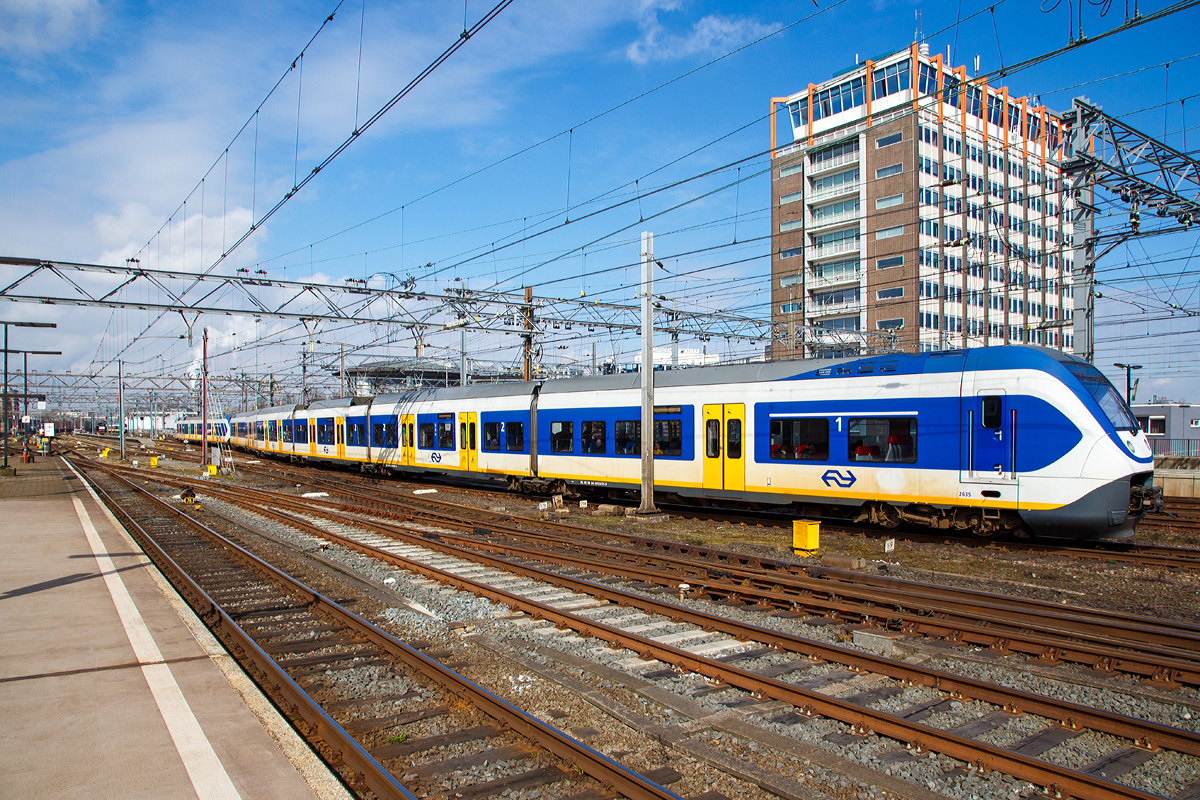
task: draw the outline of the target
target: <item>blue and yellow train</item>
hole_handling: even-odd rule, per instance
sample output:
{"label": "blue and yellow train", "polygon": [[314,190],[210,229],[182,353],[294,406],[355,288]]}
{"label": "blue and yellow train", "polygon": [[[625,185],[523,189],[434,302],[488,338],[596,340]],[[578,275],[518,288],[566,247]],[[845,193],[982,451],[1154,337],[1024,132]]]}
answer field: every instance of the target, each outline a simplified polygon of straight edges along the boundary
{"label": "blue and yellow train", "polygon": [[[1003,532],[1065,538],[1118,538],[1131,535],[1139,518],[1163,502],[1151,483],[1153,460],[1150,447],[1123,399],[1097,369],[1077,357],[1037,346],[1008,347],[701,368],[656,373],[653,437],[656,494],[662,501],[792,508],[797,514],[869,521],[889,527],[906,523],[985,536]],[[343,398],[264,409],[210,422],[214,436],[246,450],[282,458],[358,465],[365,470],[436,474],[502,481],[519,490],[581,489],[621,496],[640,488],[640,375],[622,375],[422,390],[364,398]],[[181,422],[181,438],[198,439],[198,418]]]}

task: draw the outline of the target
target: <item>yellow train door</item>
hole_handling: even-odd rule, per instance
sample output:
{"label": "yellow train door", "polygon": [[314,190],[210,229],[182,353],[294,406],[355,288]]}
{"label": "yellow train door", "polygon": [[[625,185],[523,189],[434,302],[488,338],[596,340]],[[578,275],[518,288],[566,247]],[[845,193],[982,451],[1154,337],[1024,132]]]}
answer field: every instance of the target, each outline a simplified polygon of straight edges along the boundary
{"label": "yellow train door", "polygon": [[703,406],[703,487],[707,489],[733,491],[742,491],[745,487],[745,445],[744,440],[745,404],[713,404]]}
{"label": "yellow train door", "polygon": [[344,417],[335,417],[336,441],[336,457],[340,459],[345,459],[345,433],[346,423]]}
{"label": "yellow train door", "polygon": [[308,451],[311,456],[316,454],[317,435],[316,422],[315,418],[307,421],[308,429]]}
{"label": "yellow train door", "polygon": [[415,462],[415,416],[411,415],[400,415],[400,433],[401,455],[400,464],[408,466],[412,466]]}
{"label": "yellow train door", "polygon": [[469,412],[460,416],[466,420],[465,427],[464,445],[466,452],[466,457],[465,464],[467,469],[473,471],[478,470],[477,425],[478,415],[474,412]]}
{"label": "yellow train door", "polygon": [[477,470],[476,439],[476,424],[477,415],[471,412],[459,413],[459,452],[460,456],[459,463],[461,469],[468,470]]}

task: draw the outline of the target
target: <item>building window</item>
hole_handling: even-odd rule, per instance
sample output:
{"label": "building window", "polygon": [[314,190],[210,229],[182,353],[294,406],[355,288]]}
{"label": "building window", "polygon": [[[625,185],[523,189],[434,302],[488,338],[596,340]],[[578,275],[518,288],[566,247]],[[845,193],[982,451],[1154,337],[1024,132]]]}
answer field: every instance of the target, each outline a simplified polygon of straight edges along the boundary
{"label": "building window", "polygon": [[897,163],[885,167],[877,168],[875,175],[876,179],[880,179],[900,174],[903,170],[903,163]]}
{"label": "building window", "polygon": [[803,254],[803,248],[792,248],[780,251],[779,256],[781,259],[799,256]]}
{"label": "building window", "polygon": [[835,330],[844,330],[855,331],[860,330],[860,318],[857,314],[853,316],[833,318],[822,320],[818,326]]}
{"label": "building window", "polygon": [[782,195],[779,202],[780,206],[801,201],[803,197],[803,192],[794,192],[788,194]]}
{"label": "building window", "polygon": [[800,313],[801,307],[799,303],[789,303],[781,305],[780,309],[782,314],[796,313]]}
{"label": "building window", "polygon": [[830,175],[820,177],[813,180],[813,188],[814,192],[819,192],[827,190],[832,191],[841,186],[856,183],[860,180],[860,171],[858,167]]}
{"label": "building window", "polygon": [[857,279],[859,272],[860,263],[858,259],[842,259],[817,265],[814,270],[815,277],[831,280],[842,280]]}
{"label": "building window", "polygon": [[911,80],[909,59],[897,63],[873,72],[873,78],[874,98],[878,100],[900,91],[909,89]]}
{"label": "building window", "polygon": [[878,138],[875,143],[876,149],[886,147],[903,141],[903,132],[896,132],[886,136]]}
{"label": "building window", "polygon": [[836,218],[854,214],[860,210],[860,199],[855,195],[854,197],[841,201],[832,203],[817,207],[813,211],[814,222],[819,223],[823,220]]}
{"label": "building window", "polygon": [[900,318],[895,319],[879,320],[876,327],[880,330],[891,330],[904,328],[904,320]]}
{"label": "building window", "polygon": [[814,293],[813,297],[813,301],[816,306],[831,305],[850,302],[857,302],[860,298],[859,287],[855,286],[849,288],[825,292]]}
{"label": "building window", "polygon": [[803,218],[784,222],[781,222],[779,228],[781,232],[787,232],[803,228],[804,224]]}
{"label": "building window", "polygon": [[810,157],[814,168],[820,168],[823,163],[836,159],[856,155],[859,151],[859,144],[858,137],[853,138],[811,153]]}
{"label": "building window", "polygon": [[785,287],[797,285],[801,282],[801,276],[798,274],[785,275],[780,278],[780,286]]}
{"label": "building window", "polygon": [[896,237],[902,235],[904,231],[904,226],[895,226],[878,230],[876,233],[876,239],[879,240]]}
{"label": "building window", "polygon": [[894,299],[904,297],[904,287],[901,286],[878,290],[877,293],[877,299],[879,300]]}
{"label": "building window", "polygon": [[902,205],[903,201],[903,193],[876,199],[876,209],[882,209],[889,208]]}
{"label": "building window", "polygon": [[877,269],[885,269],[902,266],[904,262],[904,255],[897,255],[877,259],[876,264]]}
{"label": "building window", "polygon": [[850,246],[851,242],[856,248],[860,235],[859,227],[849,228],[819,235],[813,237],[813,244],[817,248],[831,247],[841,245]]}
{"label": "building window", "polygon": [[779,174],[781,178],[788,177],[803,172],[803,163],[797,164],[781,168]]}
{"label": "building window", "polygon": [[[1137,420],[1142,430],[1148,435],[1164,436],[1166,433],[1166,420],[1165,416],[1150,416],[1148,417],[1138,417]],[[1194,424],[1198,421],[1194,420],[1192,427],[1200,427]]]}

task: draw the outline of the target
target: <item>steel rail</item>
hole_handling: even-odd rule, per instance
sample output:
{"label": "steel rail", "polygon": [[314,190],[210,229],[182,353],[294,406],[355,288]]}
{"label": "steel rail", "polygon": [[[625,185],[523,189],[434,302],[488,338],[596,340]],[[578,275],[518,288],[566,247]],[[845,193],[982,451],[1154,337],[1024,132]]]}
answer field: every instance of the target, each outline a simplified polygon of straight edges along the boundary
{"label": "steel rail", "polygon": [[[639,579],[674,586],[680,581],[696,581],[698,591],[736,599],[751,599],[785,608],[807,606],[835,616],[852,615],[871,625],[872,620],[901,625],[906,632],[935,636],[959,643],[968,643],[1006,652],[1015,651],[1054,661],[1071,661],[1107,671],[1117,670],[1169,684],[1176,682],[1200,685],[1200,664],[1194,659],[1195,653],[1160,647],[1150,647],[1136,640],[1131,626],[1130,638],[1105,640],[1091,630],[1100,622],[1087,619],[1089,609],[1070,609],[1077,618],[1071,630],[1057,629],[1046,623],[1041,634],[1029,632],[1028,611],[1016,612],[1016,619],[995,616],[1001,609],[994,596],[980,595],[988,599],[991,618],[985,612],[954,609],[942,617],[881,607],[878,595],[851,583],[830,585],[830,581],[793,575],[770,577],[730,566],[714,575],[709,562],[687,562],[679,559],[667,566],[670,572],[645,568],[636,572]],[[510,545],[494,545],[463,537],[471,546],[520,552],[526,557],[544,560],[552,558],[573,566],[629,576],[637,568],[626,561],[620,565],[538,550],[523,550]],[[304,510],[313,505],[285,494],[239,487],[241,495],[258,495],[265,502]],[[911,608],[928,609],[930,597],[917,590],[888,588]],[[578,549],[622,556],[627,553],[616,547],[571,542]],[[442,519],[439,524],[467,532],[475,526],[460,519]],[[361,507],[316,499],[315,504],[361,513]],[[1050,610],[1044,617],[1063,623],[1064,607],[1047,604]],[[532,538],[545,537],[517,529],[492,526],[511,535]],[[852,594],[860,599],[849,603],[842,596]],[[1182,629],[1194,642],[1194,628]],[[162,479],[177,486],[185,485],[184,481]],[[956,621],[950,615],[972,615]],[[777,591],[779,585],[786,585],[790,592]]]}
{"label": "steel rail", "polygon": [[[517,608],[525,608],[539,617],[639,652],[642,656],[658,658],[757,693],[789,702],[811,715],[823,715],[850,724],[862,733],[872,729],[921,749],[928,740],[938,742],[936,750],[987,770],[1011,758],[1020,763],[1016,769],[1000,769],[1010,775],[1061,789],[1065,784],[1045,781],[1066,772],[1068,783],[1078,776],[1074,772],[930,728],[805,690],[598,623],[478,582],[452,574],[324,530],[307,521],[272,508],[243,501],[238,504],[300,528],[311,534]],[[925,683],[959,698],[973,697],[1003,706],[1012,713],[1028,712],[1059,720],[1072,729],[1084,727],[1117,735],[1148,748],[1165,746],[1183,753],[1200,754],[1200,738],[1196,734],[989,685],[838,648],[680,608],[599,585],[481,554],[430,537],[428,532],[398,531],[395,537],[417,545],[570,588],[623,605],[635,606],[671,617],[703,619],[705,629],[720,630],[794,651],[812,648],[811,657],[820,658],[826,654],[847,655],[855,659],[853,670],[865,672],[864,663],[879,667],[878,672],[917,683]],[[1088,784],[1086,797],[1151,797],[1133,789],[1079,774]],[[338,523],[379,530],[397,527],[370,523],[326,511],[322,515]],[[964,742],[968,748],[985,749],[984,755],[963,753]],[[912,679],[916,675],[932,678],[933,682]]]}
{"label": "steel rail", "polygon": [[[91,462],[92,466],[102,469],[140,495],[188,522],[207,536],[237,554],[239,558],[305,597],[315,606],[359,633],[380,648],[427,678],[469,701],[475,707],[562,759],[576,765],[585,773],[632,800],[644,798],[661,798],[665,800],[683,800],[679,796],[522,710],[445,666],[264,561],[192,517],[105,467]],[[355,747],[373,764],[391,776],[355,742]],[[221,611],[205,593],[204,598],[213,610]],[[221,612],[222,620],[237,627],[229,616]],[[325,712],[320,711],[324,718],[337,725]],[[255,645],[262,657],[270,658]],[[342,730],[342,734],[354,743],[352,738]]]}
{"label": "steel rail", "polygon": [[[380,797],[416,800],[415,796],[375,759],[266,653],[199,584],[194,581],[154,540],[142,526],[95,481],[87,481],[107,507],[116,515],[157,567],[167,578],[201,620],[225,645],[230,652],[239,654],[242,661],[248,660],[262,677],[255,679],[277,703],[282,699],[291,715],[300,718],[337,752],[341,759],[356,773],[363,776],[365,785]],[[304,586],[300,589],[322,605],[337,606]],[[214,536],[220,536],[168,505],[169,509]],[[132,488],[137,487],[118,476],[113,476]]]}
{"label": "steel rail", "polygon": [[[757,695],[789,703],[808,716],[824,716],[846,724],[862,736],[875,732],[906,744],[919,755],[931,749],[983,770],[993,769],[1046,787],[1053,796],[1087,798],[1136,798],[1147,800],[1155,795],[1023,755],[813,692],[595,621],[574,616],[569,612],[363,544],[278,510],[246,503],[260,513],[288,523],[332,542],[532,614],[578,632],[636,652],[643,658],[655,659],[719,680]],[[398,538],[420,546],[569,588],[573,586],[594,596],[624,605],[636,606],[677,618],[707,616],[706,629],[754,631],[749,638],[756,639],[761,630],[764,643],[785,643],[798,638],[701,614],[585,581],[518,564],[441,541],[426,532],[397,532]],[[1081,720],[1108,716],[1125,721],[1125,730],[1139,730],[1140,736],[1111,731],[1147,749],[1177,743],[1180,752],[1200,755],[1200,737],[1150,722],[1159,738],[1149,738],[1144,723],[1073,705],[1074,714],[1064,721],[1073,730],[1084,726]],[[963,698],[1012,692],[978,683],[969,693],[944,688],[951,683],[966,687],[976,682],[927,671],[941,679],[939,688]],[[1035,709],[1072,706],[1025,693],[1014,693],[1023,695],[1027,705],[1007,704],[1006,711],[1044,714]],[[379,530],[396,527],[349,518],[326,510],[325,517],[342,524]],[[856,672],[869,671],[860,665],[877,659],[857,652]],[[836,648],[816,644],[814,649],[832,651]],[[1106,723],[1096,725],[1095,730],[1114,727]]]}

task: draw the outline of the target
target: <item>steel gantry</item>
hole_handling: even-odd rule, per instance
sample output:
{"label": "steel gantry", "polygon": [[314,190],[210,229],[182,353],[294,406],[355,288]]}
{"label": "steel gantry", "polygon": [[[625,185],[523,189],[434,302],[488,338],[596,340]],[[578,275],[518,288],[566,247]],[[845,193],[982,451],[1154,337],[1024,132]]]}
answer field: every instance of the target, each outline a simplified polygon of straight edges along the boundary
{"label": "steel gantry", "polygon": [[[199,315],[224,316],[244,315],[318,323],[322,322],[382,324],[407,329],[416,340],[418,356],[426,335],[451,328],[532,338],[550,335],[552,330],[604,330],[633,336],[641,329],[641,311],[638,306],[594,300],[544,297],[516,293],[455,289],[442,292],[416,292],[414,279],[385,276],[383,287],[364,279],[347,279],[341,284],[270,279],[264,271],[239,270],[233,275],[150,269],[131,261],[125,267],[0,256],[0,267],[9,267],[0,299],[15,302],[99,307],[180,313],[190,333]],[[854,347],[866,352],[895,350],[895,336],[883,332],[843,331],[815,326],[789,326],[736,313],[687,311],[656,304],[655,332],[683,338],[770,343],[798,338],[836,348]]]}
{"label": "steel gantry", "polygon": [[[1200,164],[1193,158],[1107,114],[1084,98],[1076,98],[1070,111],[1063,114],[1063,123],[1071,127],[1061,173],[1071,181],[1070,188],[1076,201],[1073,231],[1073,253],[1077,308],[1082,292],[1085,303],[1083,316],[1076,315],[1075,338],[1085,346],[1075,350],[1091,362],[1095,356],[1095,267],[1099,259],[1122,243],[1137,236],[1187,230],[1200,218]],[[1114,231],[1098,232],[1095,226],[1097,187],[1129,207],[1129,223]],[[1141,210],[1154,210],[1154,217],[1174,219],[1174,224],[1159,225],[1152,230],[1141,230]]]}

